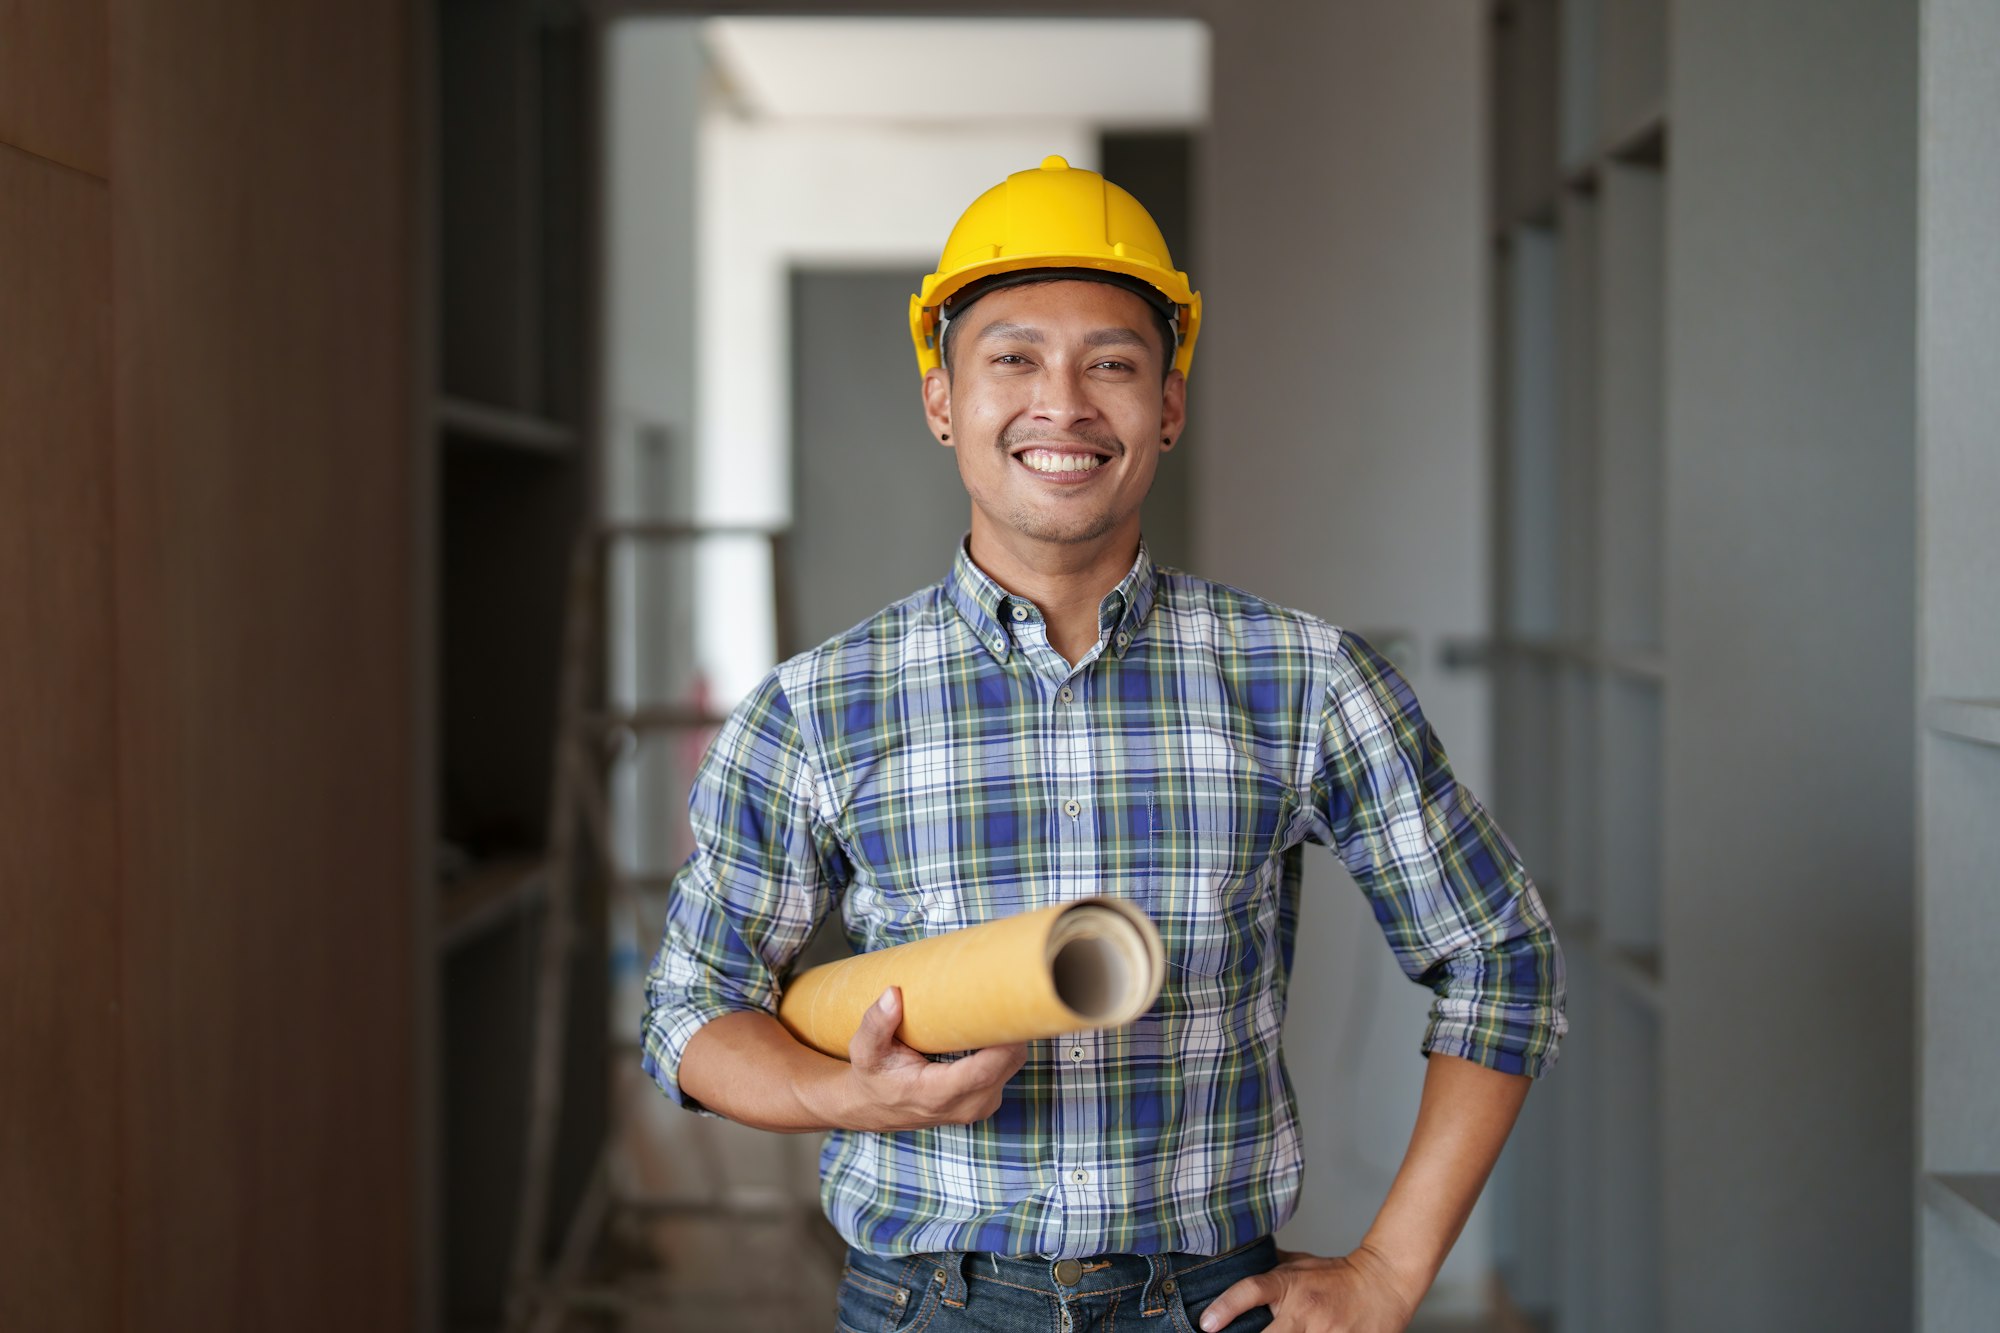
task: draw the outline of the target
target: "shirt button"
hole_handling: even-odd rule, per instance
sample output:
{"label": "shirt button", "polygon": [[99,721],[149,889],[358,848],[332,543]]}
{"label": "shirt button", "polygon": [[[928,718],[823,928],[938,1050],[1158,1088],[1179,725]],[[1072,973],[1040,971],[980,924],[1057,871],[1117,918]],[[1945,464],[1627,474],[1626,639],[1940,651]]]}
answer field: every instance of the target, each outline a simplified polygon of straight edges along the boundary
{"label": "shirt button", "polygon": [[1067,704],[1073,701],[1073,693],[1071,688],[1065,686],[1059,690],[1058,698],[1062,703]]}
{"label": "shirt button", "polygon": [[1085,1051],[1083,1047],[1079,1046],[1075,1046],[1070,1049],[1069,1055],[1072,1061],[1080,1063],[1085,1058]]}
{"label": "shirt button", "polygon": [[1029,617],[1029,610],[1024,606],[1016,604],[1012,609],[1012,618],[1017,622],[1025,622]]}
{"label": "shirt button", "polygon": [[1065,813],[1072,818],[1078,817],[1080,810],[1080,803],[1074,799],[1066,801],[1063,808]]}
{"label": "shirt button", "polygon": [[1124,632],[1119,632],[1115,637],[1115,642],[1117,647],[1122,650],[1128,646],[1130,641],[1130,635]]}
{"label": "shirt button", "polygon": [[1087,1171],[1079,1169],[1071,1172],[1071,1179],[1073,1183],[1080,1184],[1086,1183],[1089,1177]]}

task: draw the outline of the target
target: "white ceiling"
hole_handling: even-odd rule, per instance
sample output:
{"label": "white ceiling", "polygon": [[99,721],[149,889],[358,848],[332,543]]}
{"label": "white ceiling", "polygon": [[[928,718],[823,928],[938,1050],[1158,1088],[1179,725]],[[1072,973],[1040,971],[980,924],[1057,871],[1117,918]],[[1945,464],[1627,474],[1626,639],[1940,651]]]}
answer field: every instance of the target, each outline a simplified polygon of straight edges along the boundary
{"label": "white ceiling", "polygon": [[1209,32],[1195,20],[794,18],[710,19],[704,27],[711,56],[734,104],[745,114],[774,118],[836,118],[933,122],[1002,117],[1082,121],[1105,127],[1188,127],[1204,122],[1208,114]]}

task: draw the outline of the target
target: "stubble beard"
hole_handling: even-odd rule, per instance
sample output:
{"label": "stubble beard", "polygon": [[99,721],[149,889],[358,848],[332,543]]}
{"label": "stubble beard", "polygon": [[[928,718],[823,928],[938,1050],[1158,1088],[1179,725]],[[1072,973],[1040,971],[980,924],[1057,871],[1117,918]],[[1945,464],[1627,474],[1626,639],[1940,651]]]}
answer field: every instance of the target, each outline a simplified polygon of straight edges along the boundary
{"label": "stubble beard", "polygon": [[[1008,510],[1004,526],[1032,540],[1069,545],[1093,542],[1113,531],[1118,525],[1120,518],[1107,507],[1101,506],[1083,515],[1069,515],[1067,521],[1029,503],[1019,502]],[[1020,445],[1037,440],[1060,440],[1081,441],[1110,450],[1113,462],[1123,460],[1127,451],[1121,440],[1109,431],[1075,431],[1066,435],[1030,428],[1008,428],[995,443],[1004,467],[1011,469],[1016,465],[1011,453]]]}

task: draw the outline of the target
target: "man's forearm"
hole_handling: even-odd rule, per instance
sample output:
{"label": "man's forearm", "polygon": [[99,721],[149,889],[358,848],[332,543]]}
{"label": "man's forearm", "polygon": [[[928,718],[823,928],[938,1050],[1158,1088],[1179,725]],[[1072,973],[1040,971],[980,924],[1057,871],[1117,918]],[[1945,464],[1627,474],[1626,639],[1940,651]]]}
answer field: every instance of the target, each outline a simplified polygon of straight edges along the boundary
{"label": "man's forearm", "polygon": [[703,1025],[686,1044],[678,1076],[683,1090],[710,1109],[755,1128],[783,1132],[816,1132],[840,1127],[852,1117],[842,1113],[839,1091],[850,1069],[847,1063],[822,1054],[800,1043],[774,1018],[762,1012],[740,1012],[721,1016]]}
{"label": "man's forearm", "polygon": [[708,1108],[753,1127],[784,1132],[810,1132],[835,1129],[887,1132],[980,1121],[992,1115],[1003,1099],[1005,1086],[1027,1058],[1025,1043],[989,1047],[949,1062],[934,1062],[896,1039],[902,1016],[900,990],[892,987],[862,1018],[843,1062],[799,1043],[774,1017],[756,1010],[726,1014],[704,1024],[686,1044],[679,1066],[681,1090]]}
{"label": "man's forearm", "polygon": [[1415,1300],[1427,1291],[1464,1225],[1506,1141],[1533,1080],[1525,1075],[1501,1073],[1454,1055],[1430,1054],[1418,1116],[1408,1149],[1385,1202],[1361,1244],[1390,1266]]}

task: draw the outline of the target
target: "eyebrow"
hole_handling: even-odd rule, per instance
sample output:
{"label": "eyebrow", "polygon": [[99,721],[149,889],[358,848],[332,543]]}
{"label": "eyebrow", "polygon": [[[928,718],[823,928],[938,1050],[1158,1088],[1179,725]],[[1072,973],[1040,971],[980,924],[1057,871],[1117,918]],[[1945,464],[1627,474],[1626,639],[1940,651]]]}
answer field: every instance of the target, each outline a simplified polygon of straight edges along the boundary
{"label": "eyebrow", "polygon": [[[1038,345],[1046,341],[1042,331],[1031,326],[1005,321],[999,321],[982,328],[975,341],[1013,340]],[[1150,344],[1138,331],[1123,327],[1110,327],[1093,331],[1083,336],[1082,343],[1087,349],[1108,346],[1133,346],[1149,350]]]}

